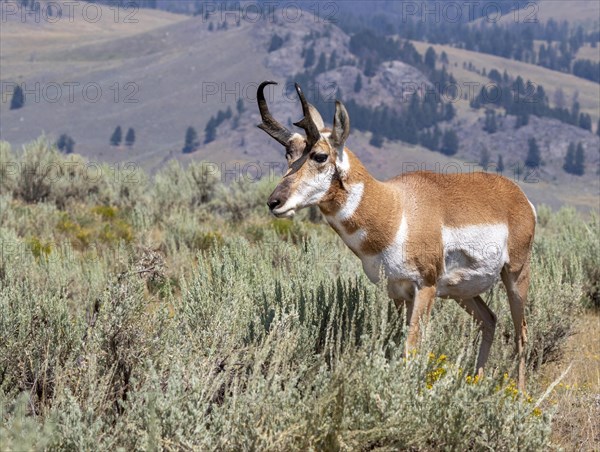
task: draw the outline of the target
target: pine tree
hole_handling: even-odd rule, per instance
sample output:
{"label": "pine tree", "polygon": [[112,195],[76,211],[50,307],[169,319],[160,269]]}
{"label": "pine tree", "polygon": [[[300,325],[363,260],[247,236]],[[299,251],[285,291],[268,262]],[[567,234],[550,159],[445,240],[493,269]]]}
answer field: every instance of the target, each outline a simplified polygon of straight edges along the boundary
{"label": "pine tree", "polygon": [[490,134],[494,134],[497,130],[496,115],[494,110],[488,109],[487,111],[486,109],[485,123],[483,129],[485,131]]}
{"label": "pine tree", "polygon": [[419,126],[422,122],[422,110],[420,101],[417,93],[413,93],[411,96],[408,108],[408,117],[415,122],[415,126],[419,129]]}
{"label": "pine tree", "polygon": [[521,114],[517,115],[515,123],[515,129],[517,129],[528,124],[529,120],[529,116],[526,112]]}
{"label": "pine tree", "polygon": [[404,141],[411,144],[418,144],[418,128],[414,118],[410,117],[405,122],[404,127],[403,134],[400,138]]}
{"label": "pine tree", "polygon": [[309,68],[313,66],[315,62],[315,55],[314,46],[311,46],[306,52],[304,63],[304,68]]}
{"label": "pine tree", "polygon": [[433,48],[429,46],[426,52],[424,62],[426,67],[427,67],[431,70],[435,70],[436,58],[436,54]]}
{"label": "pine tree", "polygon": [[66,142],[66,152],[70,154],[74,152],[75,144],[75,142],[72,137],[69,136]]}
{"label": "pine tree", "polygon": [[327,61],[325,53],[321,53],[316,67],[314,73],[315,75],[318,74],[325,72],[327,69]]}
{"label": "pine tree", "polygon": [[376,71],[375,70],[375,65],[371,57],[367,59],[364,71],[364,75],[367,77],[371,77],[375,75]]}
{"label": "pine tree", "polygon": [[498,155],[498,158],[496,171],[500,174],[504,172],[504,164],[503,160],[502,155]]}
{"label": "pine tree", "polygon": [[541,158],[540,151],[535,138],[531,137],[528,141],[528,147],[529,145],[528,151],[525,162],[525,165],[530,168],[534,168],[539,167],[541,162]]}
{"label": "pine tree", "polygon": [[337,53],[335,50],[331,53],[328,66],[329,71],[330,70],[335,69],[337,66]]}
{"label": "pine tree", "polygon": [[444,64],[449,64],[447,53],[444,51],[443,50],[440,56],[440,61]]}
{"label": "pine tree", "polygon": [[205,136],[204,143],[207,144],[215,140],[216,136],[217,126],[217,120],[214,119],[214,117],[211,117],[207,123],[206,127],[205,128]]}
{"label": "pine tree", "polygon": [[25,97],[23,91],[21,87],[17,85],[13,92],[12,100],[11,101],[10,110],[14,110],[19,109],[23,107],[25,102]]}
{"label": "pine tree", "polygon": [[579,120],[579,127],[583,129],[591,131],[592,127],[592,120],[590,115],[585,113],[580,113]]}
{"label": "pine tree", "polygon": [[573,102],[571,110],[571,122],[572,124],[576,125],[578,124],[580,109],[580,105],[578,101],[576,99],[576,95],[574,95],[575,100]]}
{"label": "pine tree", "polygon": [[189,153],[193,152],[198,148],[200,144],[198,139],[198,135],[195,129],[191,126],[186,130],[185,139],[185,144],[182,150],[183,153]]}
{"label": "pine tree", "polygon": [[564,108],[566,105],[566,100],[564,92],[561,87],[559,87],[555,90],[554,95],[554,103],[557,108]]}
{"label": "pine tree", "polygon": [[[357,75],[354,86],[354,91],[355,93],[359,93],[362,89],[362,78],[360,74],[357,74]],[[599,124],[600,126],[600,121]]]}
{"label": "pine tree", "polygon": [[442,135],[441,131],[437,124],[434,127],[431,144],[432,150],[437,150],[439,146],[440,138],[441,140]]}
{"label": "pine tree", "polygon": [[382,136],[376,133],[373,133],[371,138],[369,142],[372,146],[379,148],[381,148],[383,144],[383,140]]}
{"label": "pine tree", "polygon": [[132,147],[135,142],[136,136],[135,137],[135,132],[133,128],[129,128],[126,135],[125,140],[125,145],[129,147]]}
{"label": "pine tree", "polygon": [[66,134],[61,134],[59,138],[56,143],[57,148],[61,151],[65,153],[70,154],[74,152],[74,148],[75,144],[74,140],[68,135]]}
{"label": "pine tree", "polygon": [[493,81],[499,84],[500,83],[502,82],[502,76],[498,70],[496,69],[491,69],[488,74],[488,78]]}
{"label": "pine tree", "polygon": [[585,152],[583,146],[581,142],[578,142],[577,148],[575,152],[574,169],[574,174],[575,174],[580,176],[584,174],[585,170]]}
{"label": "pine tree", "polygon": [[490,154],[488,150],[485,146],[483,146],[480,152],[479,164],[483,169],[486,172],[490,162]]}
{"label": "pine tree", "polygon": [[563,166],[564,171],[568,173],[572,174],[574,173],[575,161],[575,153],[576,149],[575,144],[571,142],[568,147]]}
{"label": "pine tree", "polygon": [[459,146],[459,142],[458,137],[455,131],[451,129],[447,129],[444,133],[442,139],[442,143],[441,152],[446,155],[450,156],[455,154],[458,150]]}
{"label": "pine tree", "polygon": [[449,121],[453,119],[456,113],[456,110],[452,103],[451,104],[450,102],[445,104],[444,111],[444,115],[443,120],[445,121]]}
{"label": "pine tree", "polygon": [[55,144],[59,151],[64,151],[66,144],[67,135],[65,134],[61,134]]}
{"label": "pine tree", "polygon": [[269,53],[277,50],[283,46],[284,42],[283,38],[281,38],[278,34],[274,34],[271,39],[271,41],[268,50]]}
{"label": "pine tree", "polygon": [[240,115],[245,111],[244,103],[242,98],[239,98],[236,105],[236,110],[239,116]]}
{"label": "pine tree", "polygon": [[117,126],[112,135],[110,139],[110,144],[113,146],[120,146],[120,145],[122,141],[122,130],[120,126]]}

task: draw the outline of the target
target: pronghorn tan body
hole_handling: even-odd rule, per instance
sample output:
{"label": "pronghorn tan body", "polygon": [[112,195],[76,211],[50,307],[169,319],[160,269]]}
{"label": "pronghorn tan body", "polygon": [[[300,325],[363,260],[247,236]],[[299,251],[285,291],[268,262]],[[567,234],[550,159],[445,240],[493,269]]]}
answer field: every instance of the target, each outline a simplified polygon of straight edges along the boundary
{"label": "pronghorn tan body", "polygon": [[296,125],[306,130],[306,137],[290,132],[274,120],[268,110],[263,92],[265,85],[275,82],[264,82],[259,88],[257,96],[263,122],[259,127],[285,146],[289,169],[267,202],[273,214],[279,217],[292,217],[296,210],[317,204],[329,223],[347,245],[361,259],[365,273],[375,283],[382,273],[386,276],[389,295],[399,307],[406,306],[409,329],[405,352],[417,346],[420,324],[428,319],[435,297],[454,298],[480,325],[483,332],[477,366],[480,374],[487,360],[495,331],[496,317],[479,295],[493,287],[500,276],[506,288],[515,329],[515,337],[519,361],[519,387],[524,390],[526,327],[524,310],[529,282],[529,262],[535,227],[535,210],[519,187],[504,177],[483,173],[443,175],[427,172],[409,173],[384,182],[374,179],[359,160],[345,145],[349,132],[349,117],[342,104],[337,102],[333,130],[325,129],[321,117],[314,107],[306,102],[301,90],[297,87],[305,117]]}

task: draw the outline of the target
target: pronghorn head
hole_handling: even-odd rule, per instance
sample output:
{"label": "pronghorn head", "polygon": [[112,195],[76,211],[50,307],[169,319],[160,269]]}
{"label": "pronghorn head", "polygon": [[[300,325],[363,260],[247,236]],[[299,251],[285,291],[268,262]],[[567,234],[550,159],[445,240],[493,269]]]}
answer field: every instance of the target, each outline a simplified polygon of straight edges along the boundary
{"label": "pronghorn head", "polygon": [[349,166],[347,153],[343,149],[350,130],[350,124],[348,114],[342,103],[337,101],[332,130],[326,129],[322,117],[314,106],[308,103],[299,85],[295,85],[302,106],[304,118],[300,121],[293,124],[305,130],[305,136],[291,132],[274,119],[268,109],[263,91],[266,85],[277,83],[272,81],[265,81],[258,86],[257,99],[262,121],[259,127],[285,147],[288,170],[269,198],[267,205],[276,217],[291,218],[299,209],[325,202],[335,195],[332,185],[342,186]]}

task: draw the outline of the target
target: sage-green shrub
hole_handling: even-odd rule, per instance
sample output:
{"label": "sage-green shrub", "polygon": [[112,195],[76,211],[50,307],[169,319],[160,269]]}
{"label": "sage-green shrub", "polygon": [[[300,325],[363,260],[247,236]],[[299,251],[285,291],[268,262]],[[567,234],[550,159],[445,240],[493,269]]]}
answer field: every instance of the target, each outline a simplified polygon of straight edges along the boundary
{"label": "sage-green shrub", "polygon": [[[546,389],[537,382],[541,365],[560,356],[562,346],[593,287],[589,280],[598,264],[597,244],[590,243],[599,231],[597,215],[584,219],[572,211],[542,212],[533,257],[529,307],[528,394],[519,394],[514,383],[513,327],[504,291],[500,285],[485,297],[500,319],[485,378],[473,377],[479,335],[477,327],[455,302],[438,300],[418,353],[404,360],[401,353],[405,334],[404,322],[382,288],[368,282],[357,259],[325,224],[273,221],[262,206],[272,184],[268,181],[222,185],[217,176],[204,174],[199,164],[185,169],[173,163],[151,180],[144,176],[128,193],[139,193],[134,201],[122,189],[122,182],[106,178],[106,186],[91,194],[81,187],[73,187],[74,197],[59,203],[61,188],[49,185],[50,196],[34,200],[21,197],[24,179],[3,184],[0,199],[0,449],[5,450],[368,450],[538,450],[550,447],[551,406],[540,400]],[[85,246],[73,240],[62,219],[68,218],[80,225],[115,226],[117,219],[132,228],[130,235],[93,236]],[[33,151],[14,158],[30,159]],[[2,156],[9,155],[5,144],[1,145]]]}

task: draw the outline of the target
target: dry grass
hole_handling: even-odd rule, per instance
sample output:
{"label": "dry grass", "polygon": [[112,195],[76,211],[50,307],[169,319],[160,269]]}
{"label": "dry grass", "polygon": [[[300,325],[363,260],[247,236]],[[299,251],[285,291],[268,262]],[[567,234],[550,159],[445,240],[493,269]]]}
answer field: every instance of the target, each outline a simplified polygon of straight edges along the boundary
{"label": "dry grass", "polygon": [[576,327],[576,333],[568,339],[561,362],[549,364],[545,371],[544,376],[548,384],[560,376],[570,364],[571,369],[553,391],[549,403],[555,407],[556,411],[553,422],[553,442],[568,450],[600,450],[600,426],[597,421],[600,417],[600,312],[588,312],[578,320]]}

